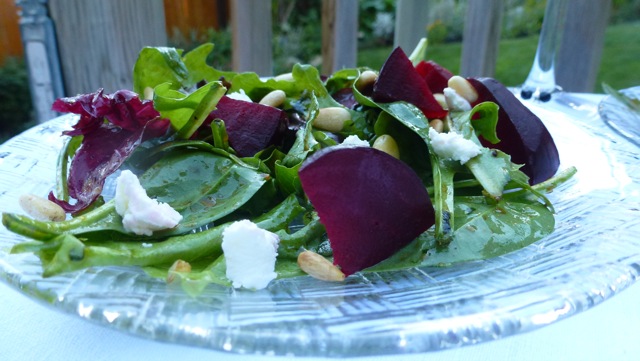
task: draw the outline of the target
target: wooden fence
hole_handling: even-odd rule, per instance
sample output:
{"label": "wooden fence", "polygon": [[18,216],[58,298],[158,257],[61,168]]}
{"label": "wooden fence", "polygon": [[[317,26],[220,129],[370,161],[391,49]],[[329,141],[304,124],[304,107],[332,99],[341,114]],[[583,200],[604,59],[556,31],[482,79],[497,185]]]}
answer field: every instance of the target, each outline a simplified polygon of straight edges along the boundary
{"label": "wooden fence", "polygon": [[0,0],[0,67],[9,57],[21,58],[23,54],[22,44],[20,34],[18,11],[15,6],[15,0]]}

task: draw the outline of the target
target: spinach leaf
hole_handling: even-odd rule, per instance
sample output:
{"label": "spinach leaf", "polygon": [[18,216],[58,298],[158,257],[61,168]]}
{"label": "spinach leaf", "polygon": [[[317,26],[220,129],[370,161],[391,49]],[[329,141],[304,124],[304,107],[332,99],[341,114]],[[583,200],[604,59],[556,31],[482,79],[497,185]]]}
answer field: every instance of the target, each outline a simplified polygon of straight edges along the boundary
{"label": "spinach leaf", "polygon": [[468,197],[460,198],[456,197],[455,215],[457,228],[454,233],[453,239],[445,248],[433,244],[422,264],[430,266],[445,266],[460,262],[492,258],[524,247],[544,237],[553,231],[555,222],[552,212],[544,205],[536,202],[532,203],[525,203],[501,201],[494,205],[487,204],[484,197]]}

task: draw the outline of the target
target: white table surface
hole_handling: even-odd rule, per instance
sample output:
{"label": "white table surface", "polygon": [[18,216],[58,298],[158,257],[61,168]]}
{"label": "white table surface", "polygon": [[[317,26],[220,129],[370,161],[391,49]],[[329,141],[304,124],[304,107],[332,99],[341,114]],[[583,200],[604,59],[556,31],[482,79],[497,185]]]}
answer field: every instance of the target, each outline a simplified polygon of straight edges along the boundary
{"label": "white table surface", "polygon": [[[279,357],[238,355],[147,340],[89,322],[74,315],[66,314],[27,297],[12,287],[0,281],[0,361],[29,360],[173,360],[281,360],[289,358]],[[444,360],[450,361],[461,360],[523,361],[530,360],[640,360],[640,284],[633,285],[593,308],[534,331],[482,344],[430,353],[357,358],[357,360],[429,361]],[[321,358],[302,358],[306,360],[324,360]],[[600,97],[590,98],[594,103]]]}

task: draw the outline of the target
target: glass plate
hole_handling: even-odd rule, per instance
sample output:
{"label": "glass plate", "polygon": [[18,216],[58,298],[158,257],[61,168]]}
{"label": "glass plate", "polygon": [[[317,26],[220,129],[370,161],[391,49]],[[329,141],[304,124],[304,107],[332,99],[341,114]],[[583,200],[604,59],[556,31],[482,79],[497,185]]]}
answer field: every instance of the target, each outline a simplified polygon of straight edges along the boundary
{"label": "glass plate", "polygon": [[[562,167],[575,165],[579,171],[572,180],[551,194],[557,213],[557,229],[552,235],[521,250],[494,259],[466,263],[447,268],[415,268],[402,271],[356,274],[341,284],[325,283],[306,277],[274,281],[266,290],[255,292],[209,286],[200,297],[189,297],[177,287],[149,277],[138,268],[99,268],[43,279],[38,258],[27,254],[9,255],[8,251],[13,244],[25,240],[1,228],[0,233],[0,274],[5,281],[21,292],[56,309],[131,334],[157,340],[238,353],[278,355],[306,355],[336,357],[426,352],[489,341],[533,330],[568,317],[602,302],[634,282],[640,271],[640,173],[637,148],[611,131],[598,117],[596,102],[566,105],[554,101],[541,105],[530,105],[548,126],[560,150]],[[64,116],[36,127],[0,146],[0,202],[4,211],[21,212],[17,205],[18,196],[24,193],[46,195],[53,185],[57,152],[61,145],[60,131],[76,120],[72,117]]]}
{"label": "glass plate", "polygon": [[[640,147],[640,112],[630,110],[628,106],[613,96],[609,95],[604,98],[599,105],[599,113],[603,120],[613,129]],[[640,100],[640,86],[620,90],[622,94],[631,98]]]}

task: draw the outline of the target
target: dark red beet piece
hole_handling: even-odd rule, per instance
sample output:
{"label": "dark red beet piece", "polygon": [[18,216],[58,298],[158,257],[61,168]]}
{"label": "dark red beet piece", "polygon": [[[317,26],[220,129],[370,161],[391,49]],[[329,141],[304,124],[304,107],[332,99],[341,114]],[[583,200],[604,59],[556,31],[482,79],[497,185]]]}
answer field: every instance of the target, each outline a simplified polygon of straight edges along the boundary
{"label": "dark red beet piece", "polygon": [[410,60],[401,48],[397,47],[390,55],[383,65],[373,88],[372,98],[374,101],[384,103],[398,101],[405,101],[414,105],[420,109],[428,119],[443,118],[447,115],[447,111],[437,102],[424,79],[417,71]]}
{"label": "dark red beet piece", "polygon": [[416,66],[416,70],[425,80],[429,88],[432,93],[443,93],[444,88],[448,87],[448,81],[453,75],[449,70],[441,66],[434,61],[428,60],[430,61],[423,61],[419,62]]}
{"label": "dark red beet piece", "polygon": [[499,105],[499,118],[497,126],[497,136],[501,141],[494,145],[488,143],[481,139],[485,146],[498,149],[510,155],[513,162],[519,164],[524,164],[521,170],[530,177],[530,184],[536,184],[551,178],[557,171],[560,163],[558,152],[552,137],[540,119],[518,100],[509,89],[493,78],[467,78],[478,92],[479,96],[478,102],[491,101]]}
{"label": "dark red beet piece", "polygon": [[332,94],[332,98],[342,105],[350,109],[354,109],[358,104],[356,100],[352,88],[344,88]]}
{"label": "dark red beet piece", "polygon": [[230,146],[234,149],[239,156],[243,157],[252,156],[261,150],[274,143],[282,134],[286,129],[287,118],[285,112],[280,109],[273,107],[245,101],[237,100],[225,96],[217,103],[217,109],[212,112],[209,119],[222,119],[225,123],[226,130],[228,134]]}
{"label": "dark red beet piece", "polygon": [[409,243],[434,224],[434,209],[424,186],[415,172],[404,163],[389,155],[376,149],[365,147],[334,147],[320,151],[305,161],[299,171],[302,188],[317,211],[321,222],[325,225],[334,256],[334,264],[338,265],[346,276],[381,262]]}

